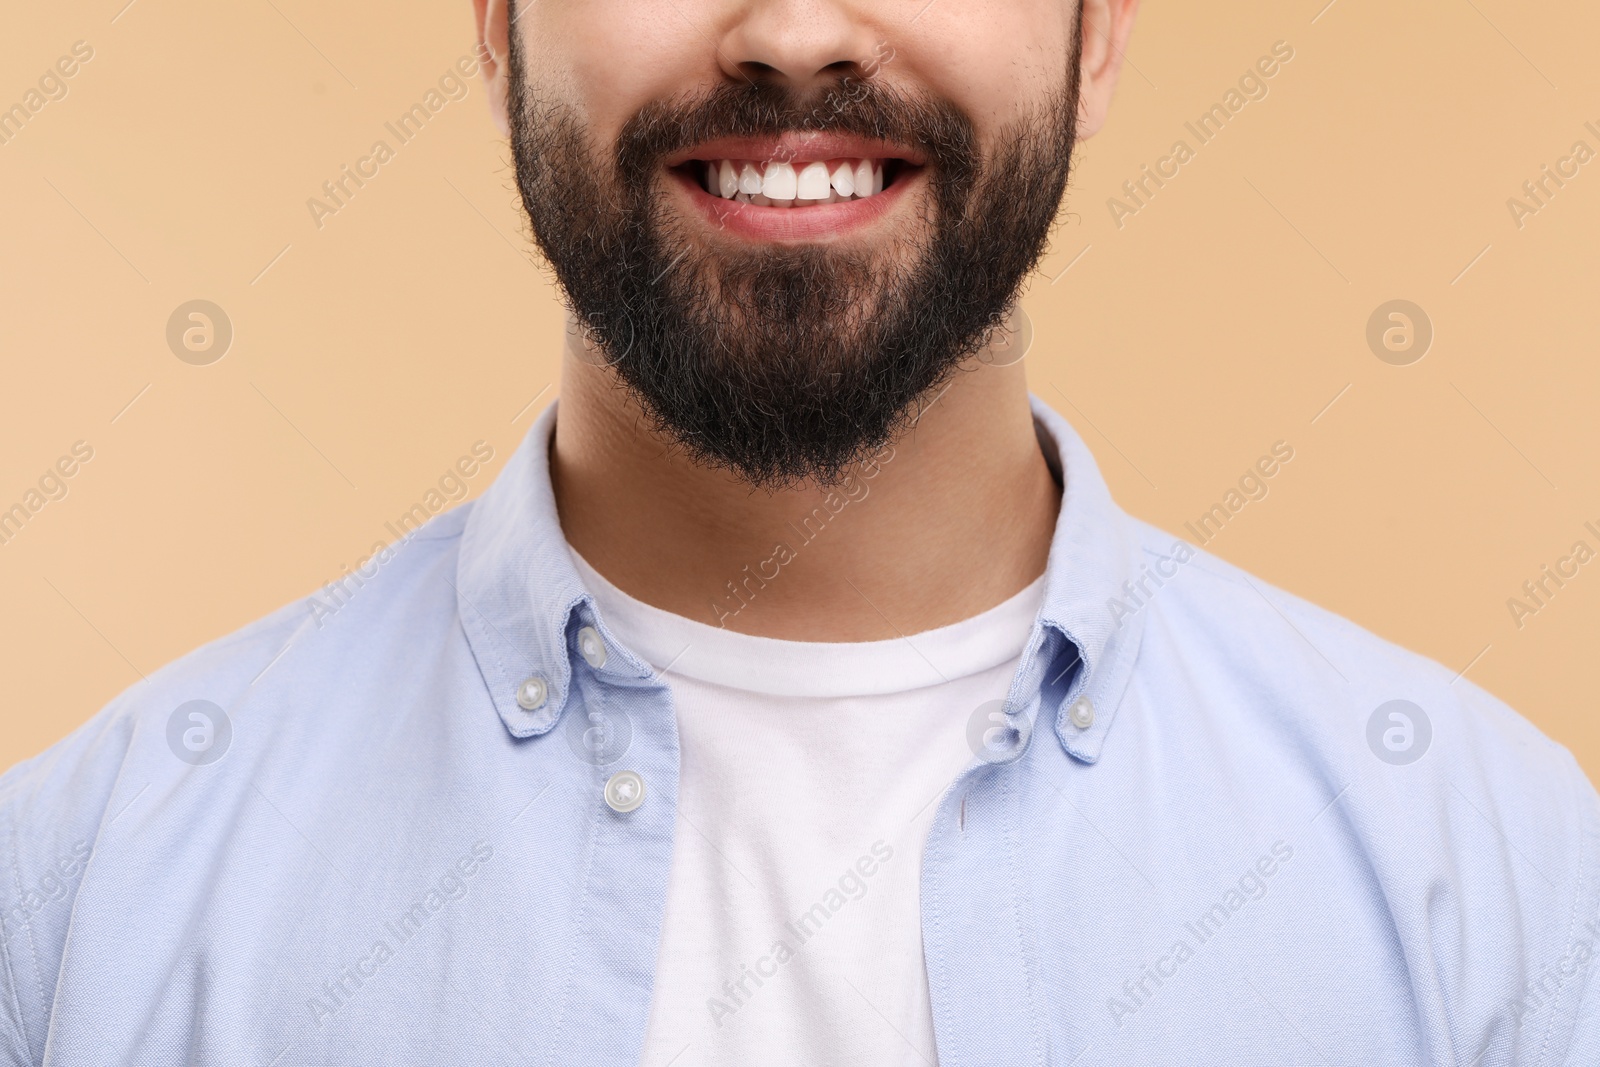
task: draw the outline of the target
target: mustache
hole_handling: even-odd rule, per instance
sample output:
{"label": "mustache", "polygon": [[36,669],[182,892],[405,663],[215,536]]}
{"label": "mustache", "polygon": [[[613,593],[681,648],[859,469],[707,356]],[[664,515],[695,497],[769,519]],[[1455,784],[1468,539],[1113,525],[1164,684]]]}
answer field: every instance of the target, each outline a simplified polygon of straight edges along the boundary
{"label": "mustache", "polygon": [[846,76],[821,89],[802,91],[770,81],[722,85],[706,92],[650,102],[626,122],[617,139],[615,153],[616,169],[626,186],[635,188],[655,172],[664,158],[720,138],[773,136],[798,132],[837,132],[875,140],[916,146],[927,158],[927,165],[946,180],[970,180],[979,167],[976,126],[960,107],[930,94],[901,91],[873,80]]}

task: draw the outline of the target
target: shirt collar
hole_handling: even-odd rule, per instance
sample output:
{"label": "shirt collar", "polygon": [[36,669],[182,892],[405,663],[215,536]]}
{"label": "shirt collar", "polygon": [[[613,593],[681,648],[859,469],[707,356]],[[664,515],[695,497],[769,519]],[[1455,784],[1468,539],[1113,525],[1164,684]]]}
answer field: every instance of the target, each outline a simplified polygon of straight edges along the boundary
{"label": "shirt collar", "polygon": [[[556,508],[550,473],[550,449],[558,404],[553,402],[539,415],[523,441],[489,489],[473,505],[464,527],[457,567],[457,606],[468,641],[496,708],[509,732],[520,739],[545,734],[559,721],[570,694],[574,659],[580,657],[578,631],[586,626],[595,626],[607,644],[606,674],[615,678],[649,679],[653,672],[607,632],[570,559]],[[518,701],[530,681],[542,700],[531,708]]]}
{"label": "shirt collar", "polygon": [[[548,463],[558,403],[551,403],[539,417],[496,481],[472,507],[463,531],[456,580],[458,610],[470,646],[505,728],[518,739],[545,734],[560,720],[571,691],[580,628],[594,626],[609,649],[604,671],[617,681],[652,681],[654,672],[608,632],[570,558],[557,514]],[[1059,740],[1071,755],[1088,763],[1097,759],[1129,679],[1142,630],[1143,612],[1119,618],[1110,608],[1135,570],[1139,550],[1130,519],[1116,506],[1089,450],[1066,419],[1035,397],[1031,404],[1042,450],[1065,487],[1045,575],[1044,601],[1018,675],[1041,694],[1040,715],[1052,715]],[[1071,707],[1084,697],[1095,710],[1091,726],[1074,725]],[[543,685],[543,701],[528,709],[518,698]]]}
{"label": "shirt collar", "polygon": [[[1043,606],[1029,647],[1036,650],[1041,698],[1040,716],[1053,712],[1057,736],[1070,755],[1087,763],[1097,760],[1131,676],[1143,629],[1144,613],[1112,610],[1126,595],[1124,587],[1140,564],[1141,546],[1133,522],[1114,501],[1091,452],[1067,420],[1035,396],[1030,402],[1044,454],[1064,486],[1047,565]],[[1083,697],[1094,711],[1090,726],[1074,725],[1071,709]]]}

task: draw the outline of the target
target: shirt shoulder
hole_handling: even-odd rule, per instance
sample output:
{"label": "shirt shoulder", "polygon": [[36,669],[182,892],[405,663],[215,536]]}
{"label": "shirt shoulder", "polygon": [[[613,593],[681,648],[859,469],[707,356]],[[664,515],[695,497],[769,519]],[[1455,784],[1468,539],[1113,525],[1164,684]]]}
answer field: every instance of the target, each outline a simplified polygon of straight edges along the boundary
{"label": "shirt shoulder", "polygon": [[1166,633],[1182,636],[1181,646],[1211,661],[1237,682],[1258,688],[1266,699],[1255,707],[1298,707],[1310,700],[1325,707],[1343,701],[1375,701],[1370,710],[1389,700],[1409,700],[1450,728],[1477,752],[1518,768],[1552,759],[1572,760],[1569,754],[1501,700],[1453,669],[1383,638],[1347,618],[1275,586],[1226,561],[1146,523],[1131,519],[1146,567],[1158,578],[1166,571],[1175,571],[1144,602]]}
{"label": "shirt shoulder", "polygon": [[1417,1010],[1440,1004],[1441,1024],[1472,1058],[1482,1040],[1513,1042],[1518,1049],[1546,1048],[1542,1063],[1562,1063],[1564,1049],[1600,1047],[1600,981],[1592,974],[1600,960],[1600,797],[1572,755],[1501,700],[1450,668],[1375,635],[1352,621],[1276,587],[1151,525],[1130,520],[1150,573],[1138,670],[1169,701],[1203,707],[1208,729],[1266,773],[1284,780],[1320,788],[1316,826],[1367,867],[1419,981],[1434,986]]}
{"label": "shirt shoulder", "polygon": [[[386,615],[386,604],[405,599],[452,561],[454,549],[471,504],[438,516],[405,539],[374,554],[354,579],[319,589],[186,654],[124,690],[82,726],[38,756],[19,763],[0,776],[0,856],[8,876],[0,880],[0,1063],[39,1062],[78,887],[93,866],[96,842],[142,795],[160,795],[228,743],[229,714],[266,679],[289,689],[315,683],[338,649],[373,635],[369,626],[335,624]],[[316,703],[292,700],[274,701],[274,715],[313,713]],[[318,645],[313,664],[303,648]],[[231,775],[228,782],[248,781],[248,775]]]}

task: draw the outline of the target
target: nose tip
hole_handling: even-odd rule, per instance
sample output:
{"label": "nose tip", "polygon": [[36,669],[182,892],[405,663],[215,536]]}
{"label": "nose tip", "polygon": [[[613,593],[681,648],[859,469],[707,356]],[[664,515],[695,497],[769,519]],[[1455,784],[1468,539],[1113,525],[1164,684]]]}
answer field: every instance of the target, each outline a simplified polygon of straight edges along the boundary
{"label": "nose tip", "polygon": [[843,78],[862,78],[873,53],[874,38],[864,19],[841,4],[824,0],[772,0],[750,3],[727,31],[718,49],[723,70],[731,78],[754,83],[775,83],[798,91],[838,82]]}

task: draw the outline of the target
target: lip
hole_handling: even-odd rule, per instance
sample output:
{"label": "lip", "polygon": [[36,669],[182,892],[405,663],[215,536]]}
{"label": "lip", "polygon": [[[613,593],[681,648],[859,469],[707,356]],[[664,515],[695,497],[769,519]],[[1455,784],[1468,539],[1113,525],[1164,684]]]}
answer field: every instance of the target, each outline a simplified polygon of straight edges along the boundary
{"label": "lip", "polygon": [[[816,243],[844,237],[860,231],[881,219],[906,197],[913,186],[925,180],[923,168],[907,169],[881,192],[865,199],[803,207],[778,208],[740,202],[711,195],[692,174],[681,168],[667,171],[667,175],[688,199],[693,210],[713,228],[748,240],[785,243]],[[905,158],[899,156],[869,157],[865,158]],[[698,155],[690,155],[685,160],[699,159]]]}
{"label": "lip", "polygon": [[678,167],[692,160],[713,161],[724,159],[792,162],[837,159],[901,160],[916,167],[924,167],[927,162],[925,155],[909,145],[896,144],[832,131],[801,131],[760,137],[724,138],[702,143],[669,156],[664,162],[668,168]]}

